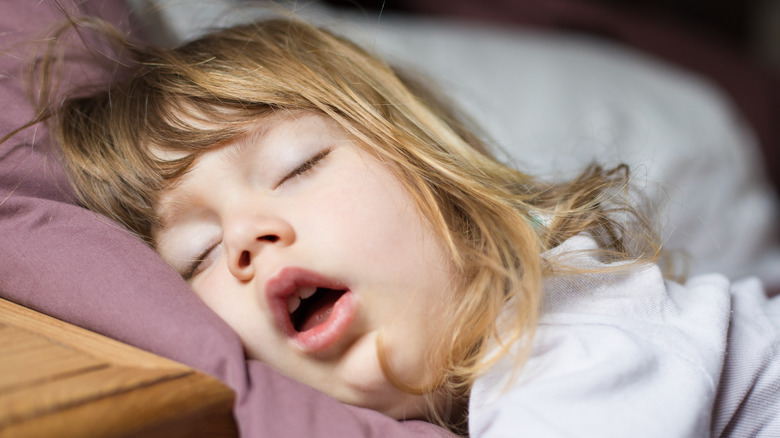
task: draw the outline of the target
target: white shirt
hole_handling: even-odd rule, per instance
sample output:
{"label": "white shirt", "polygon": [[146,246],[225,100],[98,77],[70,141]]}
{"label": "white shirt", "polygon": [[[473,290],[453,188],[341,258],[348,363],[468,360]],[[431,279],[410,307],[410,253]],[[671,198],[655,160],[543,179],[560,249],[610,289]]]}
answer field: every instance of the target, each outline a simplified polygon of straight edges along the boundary
{"label": "white shirt", "polygon": [[[733,285],[722,275],[706,275],[693,278],[682,285],[664,280],[658,267],[654,265],[613,273],[549,277],[545,282],[545,301],[532,355],[514,383],[507,387],[514,359],[507,356],[476,381],[471,392],[469,421],[471,437],[666,437],[751,436],[780,437],[780,300],[767,301],[758,280],[745,280]],[[552,251],[550,255],[597,248],[594,241],[586,236],[576,236]],[[591,255],[582,252],[574,256],[578,267],[604,267]]]}

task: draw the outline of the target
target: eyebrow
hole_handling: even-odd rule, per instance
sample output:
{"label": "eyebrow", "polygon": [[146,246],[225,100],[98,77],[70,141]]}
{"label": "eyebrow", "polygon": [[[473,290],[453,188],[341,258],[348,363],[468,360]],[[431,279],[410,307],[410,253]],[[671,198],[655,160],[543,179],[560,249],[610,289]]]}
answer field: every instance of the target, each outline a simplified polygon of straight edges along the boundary
{"label": "eyebrow", "polygon": [[[176,194],[174,201],[170,201],[165,204],[160,204],[161,213],[159,216],[160,223],[159,228],[154,231],[159,232],[166,229],[176,223],[176,218],[181,215],[187,204],[191,204],[195,198],[195,194],[191,190],[187,190],[187,172],[174,181],[172,188],[165,190],[163,194],[169,194],[177,191],[182,192]],[[250,147],[261,145],[273,125],[267,123],[255,129],[249,129],[245,133],[234,138],[221,145],[215,145],[204,153],[220,150],[220,148],[227,148],[225,156],[220,159],[229,163],[238,159],[243,151]],[[193,164],[194,167],[197,163],[198,159]]]}
{"label": "eyebrow", "polygon": [[222,159],[227,162],[232,162],[238,159],[239,155],[252,146],[261,145],[269,130],[267,125],[263,125],[262,127],[255,129],[250,129],[241,135],[231,140],[228,144],[223,146],[230,148],[226,151],[226,155]]}
{"label": "eyebrow", "polygon": [[[291,113],[283,114],[274,113],[262,116],[251,123],[259,124],[253,129],[248,129],[242,134],[228,141],[222,145],[214,145],[213,149],[209,149],[205,153],[217,150],[222,147],[230,148],[223,159],[228,162],[236,160],[244,150],[250,147],[256,147],[262,145],[266,137],[276,128],[285,122],[298,119]],[[182,214],[185,205],[192,202],[194,195],[190,191],[186,191],[174,202],[170,202],[164,206],[165,210],[159,217],[160,222],[159,228],[153,231],[158,233],[176,223],[176,217]],[[169,193],[186,186],[186,172],[174,183],[174,187],[165,192]]]}
{"label": "eyebrow", "polygon": [[[159,205],[161,212],[159,216],[159,226],[154,232],[158,233],[167,229],[177,222],[176,218],[182,214],[186,204],[192,203],[194,196],[191,191],[185,191],[184,193],[177,195],[175,200]],[[179,186],[171,190],[176,190],[182,188]]]}

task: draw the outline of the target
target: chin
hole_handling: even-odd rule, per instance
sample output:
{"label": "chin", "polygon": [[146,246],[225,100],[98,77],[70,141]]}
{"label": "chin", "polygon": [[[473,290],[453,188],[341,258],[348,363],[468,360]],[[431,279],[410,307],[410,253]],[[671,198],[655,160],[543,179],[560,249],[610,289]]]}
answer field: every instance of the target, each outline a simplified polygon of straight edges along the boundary
{"label": "chin", "polygon": [[[432,395],[421,395],[417,393],[406,392],[392,384],[382,370],[376,350],[376,339],[372,336],[368,336],[361,340],[363,347],[367,345],[372,348],[361,348],[357,344],[354,352],[359,353],[351,356],[351,360],[342,363],[337,373],[343,379],[337,387],[332,387],[325,391],[344,403],[377,411],[398,420],[413,419],[425,419],[430,417]],[[408,376],[399,376],[403,378],[411,378]]]}
{"label": "chin", "polygon": [[428,420],[430,417],[431,406],[424,396],[412,396],[414,400],[411,400],[391,406],[384,414],[389,416],[397,420]]}
{"label": "chin", "polygon": [[382,388],[372,388],[372,390],[368,390],[364,387],[356,393],[352,392],[347,396],[335,396],[341,401],[348,404],[373,410],[398,420],[409,420],[414,419],[425,420],[430,417],[431,405],[427,396],[406,393],[394,387],[389,383],[385,381]]}

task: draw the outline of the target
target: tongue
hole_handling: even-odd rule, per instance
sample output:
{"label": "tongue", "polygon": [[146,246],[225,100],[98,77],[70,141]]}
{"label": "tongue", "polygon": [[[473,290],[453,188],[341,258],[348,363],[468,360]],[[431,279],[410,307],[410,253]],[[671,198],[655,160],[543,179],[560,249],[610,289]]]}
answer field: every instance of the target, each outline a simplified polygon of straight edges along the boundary
{"label": "tongue", "polygon": [[327,320],[333,309],[333,307],[343,293],[343,291],[324,289],[320,289],[315,295],[301,303],[302,313],[296,319],[296,330],[301,331],[306,331],[323,323]]}

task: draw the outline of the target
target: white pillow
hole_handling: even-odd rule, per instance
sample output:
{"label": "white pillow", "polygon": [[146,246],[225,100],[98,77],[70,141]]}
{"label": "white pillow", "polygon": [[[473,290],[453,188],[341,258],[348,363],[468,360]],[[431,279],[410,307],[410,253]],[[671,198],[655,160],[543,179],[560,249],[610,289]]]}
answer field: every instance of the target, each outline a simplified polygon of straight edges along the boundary
{"label": "white pillow", "polygon": [[[691,274],[717,270],[733,278],[756,273],[770,283],[780,284],[780,273],[770,268],[780,261],[780,250],[770,245],[779,207],[775,195],[761,175],[758,149],[753,135],[724,94],[705,79],[608,41],[580,35],[481,26],[460,22],[384,13],[380,16],[370,16],[309,5],[296,13],[349,37],[393,63],[422,71],[437,81],[450,97],[485,129],[508,162],[532,174],[553,178],[569,177],[594,160],[608,166],[622,162],[630,164],[637,184],[644,186],[662,214],[664,239],[668,248],[686,250]],[[158,36],[170,44],[194,37],[207,28],[223,26],[264,14],[229,1],[157,0],[157,16]],[[145,0],[130,0],[138,10]]]}

